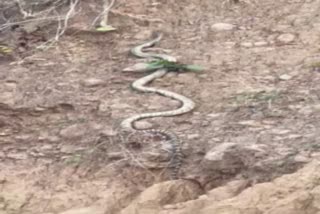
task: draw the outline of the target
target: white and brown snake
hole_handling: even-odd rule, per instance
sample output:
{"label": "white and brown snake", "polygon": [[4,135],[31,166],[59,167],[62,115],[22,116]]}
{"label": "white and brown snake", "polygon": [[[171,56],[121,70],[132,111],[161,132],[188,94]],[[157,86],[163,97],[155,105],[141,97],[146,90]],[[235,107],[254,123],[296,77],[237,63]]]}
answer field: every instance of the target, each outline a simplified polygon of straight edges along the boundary
{"label": "white and brown snake", "polygon": [[[182,162],[181,143],[177,135],[170,131],[158,129],[154,129],[140,130],[135,127],[134,123],[139,120],[148,118],[161,117],[165,117],[181,115],[189,112],[193,110],[195,106],[194,102],[188,98],[182,95],[169,91],[161,89],[144,86],[152,81],[158,78],[165,76],[169,71],[169,70],[165,68],[160,68],[162,69],[157,69],[152,73],[137,80],[132,83],[131,87],[136,90],[142,92],[155,93],[179,101],[181,105],[179,108],[173,110],[149,113],[144,113],[133,116],[123,120],[121,124],[121,128],[126,131],[133,132],[146,132],[150,134],[162,135],[164,139],[167,139],[171,145],[171,160],[170,167],[172,168],[171,179],[177,179],[179,170]],[[143,49],[148,48],[153,46],[157,43],[162,39],[162,34],[158,33],[155,38],[150,41],[146,42],[131,49],[131,53],[135,56],[142,58],[166,60],[167,61],[174,62],[177,60],[173,57],[165,54],[160,54],[147,52],[143,52]],[[143,69],[139,66],[133,66],[122,70],[128,72],[139,72],[148,71],[145,69]]]}

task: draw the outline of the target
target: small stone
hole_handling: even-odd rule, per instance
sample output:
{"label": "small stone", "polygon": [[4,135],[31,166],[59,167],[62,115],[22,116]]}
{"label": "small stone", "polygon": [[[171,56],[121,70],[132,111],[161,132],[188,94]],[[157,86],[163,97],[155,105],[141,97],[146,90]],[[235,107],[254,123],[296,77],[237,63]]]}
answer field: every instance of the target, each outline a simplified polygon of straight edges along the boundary
{"label": "small stone", "polygon": [[26,160],[28,157],[28,155],[24,153],[9,153],[8,155],[7,153],[7,158],[10,158],[18,160]]}
{"label": "small stone", "polygon": [[253,47],[253,43],[249,42],[243,42],[239,45],[243,47],[249,48]]}
{"label": "small stone", "polygon": [[254,120],[245,120],[247,121],[242,121],[238,122],[238,124],[248,126],[256,127],[260,127],[263,125],[261,123]]}
{"label": "small stone", "polygon": [[49,144],[46,144],[42,146],[41,145],[40,150],[52,150],[53,149],[53,145]]}
{"label": "small stone", "polygon": [[254,46],[258,47],[267,46],[268,44],[268,42],[262,41],[258,41],[260,42],[256,42],[255,41]]}
{"label": "small stone", "polygon": [[288,33],[284,33],[286,34],[281,34],[281,35],[277,37],[277,41],[281,43],[286,44],[292,43],[295,39],[295,35]]}
{"label": "small stone", "polygon": [[289,80],[293,77],[287,74],[282,74],[284,75],[279,76],[279,79],[284,81]]}
{"label": "small stone", "polygon": [[217,146],[216,146],[208,152],[207,153],[204,158],[204,162],[203,163],[205,168],[213,170],[230,169],[232,169],[240,167],[241,163],[238,159],[231,156],[228,154],[231,154],[230,151],[236,151],[237,145],[238,144],[232,143],[224,143]]}
{"label": "small stone", "polygon": [[215,23],[217,24],[213,24],[211,27],[212,30],[219,31],[227,31],[231,30],[235,28],[235,25],[226,23]]}
{"label": "small stone", "polygon": [[298,163],[306,163],[310,162],[310,158],[304,157],[306,156],[298,155],[294,157],[294,161]]}
{"label": "small stone", "polygon": [[104,81],[100,79],[92,78],[90,78],[82,81],[82,85],[86,87],[94,87],[104,84]]}
{"label": "small stone", "polygon": [[190,140],[192,140],[199,139],[200,137],[200,135],[198,134],[191,134],[186,137]]}
{"label": "small stone", "polygon": [[226,42],[224,43],[226,47],[227,48],[232,48],[237,44],[234,42]]}
{"label": "small stone", "polygon": [[146,129],[150,129],[154,126],[152,124],[146,121],[136,121],[138,122],[134,122],[136,123],[134,124],[137,129],[143,129],[141,130]]}
{"label": "small stone", "polygon": [[272,132],[274,134],[282,135],[286,135],[290,133],[291,131],[292,130],[282,129],[273,129]]}
{"label": "small stone", "polygon": [[211,118],[217,118],[222,114],[216,113],[213,113],[206,115]]}

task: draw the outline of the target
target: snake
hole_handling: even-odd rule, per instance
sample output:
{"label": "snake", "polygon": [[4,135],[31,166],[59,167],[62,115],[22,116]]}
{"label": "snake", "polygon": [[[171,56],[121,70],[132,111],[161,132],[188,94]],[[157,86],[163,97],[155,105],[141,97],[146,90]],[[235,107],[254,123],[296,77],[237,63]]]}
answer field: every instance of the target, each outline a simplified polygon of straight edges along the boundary
{"label": "snake", "polygon": [[[160,68],[152,72],[148,75],[134,81],[130,86],[135,90],[141,92],[149,93],[153,93],[169,98],[176,100],[180,103],[180,107],[176,109],[172,110],[138,114],[130,117],[122,121],[120,125],[122,129],[131,132],[142,132],[152,134],[162,135],[166,140],[167,138],[171,146],[171,163],[170,165],[172,169],[171,176],[172,179],[177,179],[178,175],[182,162],[181,142],[177,135],[171,131],[160,129],[149,129],[143,130],[135,128],[135,122],[144,119],[148,118],[161,117],[170,117],[185,114],[192,111],[195,107],[195,103],[190,99],[184,96],[177,93],[162,89],[145,86],[154,80],[165,76],[169,71],[167,68]],[[135,56],[141,58],[167,60],[165,61],[176,62],[176,60],[174,57],[164,54],[145,52],[144,49],[151,47],[158,43],[162,39],[163,35],[162,33],[154,33],[154,37],[153,39],[135,47],[131,49],[131,53]],[[128,72],[139,72],[146,71],[146,69],[142,69],[134,66],[122,70]]]}

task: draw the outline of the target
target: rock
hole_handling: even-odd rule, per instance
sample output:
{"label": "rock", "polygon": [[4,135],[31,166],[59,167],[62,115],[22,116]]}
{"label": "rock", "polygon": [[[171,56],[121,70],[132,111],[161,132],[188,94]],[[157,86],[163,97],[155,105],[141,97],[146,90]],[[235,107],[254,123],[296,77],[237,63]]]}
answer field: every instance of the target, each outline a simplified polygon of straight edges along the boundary
{"label": "rock", "polygon": [[[156,211],[160,211],[163,206],[196,199],[202,192],[198,185],[192,182],[184,180],[178,180],[174,181],[169,181],[161,183],[156,184],[150,187],[144,191],[127,207],[120,212],[120,214],[126,214],[147,213],[159,213]],[[170,211],[172,208],[172,206],[169,206]],[[135,211],[139,210],[139,212]]]}
{"label": "rock", "polygon": [[235,173],[239,169],[251,168],[266,158],[266,154],[268,154],[268,148],[264,145],[259,144],[229,143],[222,143],[222,144],[215,146],[209,151],[206,154],[201,164],[206,170],[214,170],[212,171],[222,170],[226,172]]}
{"label": "rock", "polygon": [[212,30],[217,31],[229,31],[234,29],[235,27],[235,25],[226,23],[216,23],[212,25],[211,28]]}
{"label": "rock", "polygon": [[295,39],[295,35],[294,34],[286,33],[285,34],[281,34],[281,35],[277,37],[277,41],[283,44],[288,44],[292,43]]}
{"label": "rock", "polygon": [[223,143],[217,146],[216,146],[208,152],[205,156],[202,164],[206,169],[215,170],[222,170],[224,169],[231,170],[239,168],[243,165],[242,164],[240,160],[237,156],[237,152],[236,151],[238,147],[238,145],[234,143]]}
{"label": "rock", "polygon": [[311,161],[311,159],[302,155],[297,155],[294,157],[294,161],[298,163],[307,163]]}
{"label": "rock", "polygon": [[[292,174],[284,175],[270,182],[253,185],[249,188],[246,188],[248,183],[244,180],[233,181],[224,186],[216,188],[210,191],[206,195],[202,195],[195,199],[191,199],[198,194],[190,195],[191,188],[185,192],[187,196],[184,201],[177,203],[176,198],[170,198],[171,194],[178,194],[182,196],[183,188],[168,188],[168,182],[154,185],[146,190],[132,203],[126,208],[122,210],[121,214],[151,213],[160,214],[212,214],[238,214],[242,213],[259,214],[263,213],[274,214],[282,213],[283,214],[300,214],[305,213],[316,214],[320,208],[320,189],[319,185],[320,175],[320,161],[313,161],[297,172]],[[166,205],[170,200],[170,206]]]}
{"label": "rock", "polygon": [[289,80],[293,77],[287,74],[282,74],[284,75],[279,76],[279,79],[284,81]]}
{"label": "rock", "polygon": [[88,78],[90,79],[86,79],[81,82],[83,86],[88,87],[95,87],[101,85],[103,85],[105,82],[103,80],[94,78]]}

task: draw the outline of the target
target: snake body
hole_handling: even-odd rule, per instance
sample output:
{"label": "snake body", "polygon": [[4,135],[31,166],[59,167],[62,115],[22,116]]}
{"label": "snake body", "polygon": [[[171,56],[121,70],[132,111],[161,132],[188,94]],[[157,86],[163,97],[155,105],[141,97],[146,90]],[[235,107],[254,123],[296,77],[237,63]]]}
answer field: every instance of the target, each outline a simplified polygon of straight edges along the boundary
{"label": "snake body", "polygon": [[[156,112],[150,113],[144,113],[133,116],[126,119],[121,123],[121,127],[125,130],[133,132],[139,131],[157,134],[160,134],[169,139],[171,146],[172,159],[171,166],[173,169],[171,176],[174,179],[176,179],[181,163],[182,156],[179,137],[170,131],[157,129],[143,130],[139,130],[135,127],[134,123],[139,120],[147,118],[162,117],[167,117],[181,115],[189,112],[193,110],[195,106],[194,102],[188,98],[182,95],[169,91],[162,89],[155,88],[144,86],[156,79],[165,76],[169,72],[166,68],[162,68],[157,70],[150,74],[135,81],[131,85],[131,87],[136,90],[142,92],[155,93],[166,97],[171,98],[180,102],[180,107],[176,109],[167,111]],[[142,58],[160,59],[174,62],[177,60],[173,57],[165,54],[159,54],[147,52],[143,52],[143,49],[153,46],[161,40],[163,34],[158,34],[153,40],[146,42],[131,49],[131,53],[136,56]],[[139,71],[134,69],[128,69],[125,71]]]}

